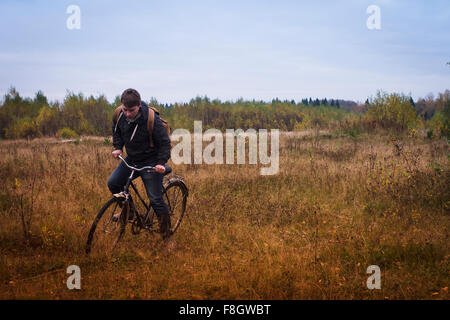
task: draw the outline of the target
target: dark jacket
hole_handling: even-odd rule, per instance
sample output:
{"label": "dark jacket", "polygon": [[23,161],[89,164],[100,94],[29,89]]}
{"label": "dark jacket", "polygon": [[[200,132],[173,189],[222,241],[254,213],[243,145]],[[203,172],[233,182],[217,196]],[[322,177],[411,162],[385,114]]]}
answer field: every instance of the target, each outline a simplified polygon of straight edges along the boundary
{"label": "dark jacket", "polygon": [[[149,109],[146,103],[142,101],[141,114],[133,123],[128,121],[124,114],[119,118],[118,124],[113,117],[113,145],[116,150],[122,150],[125,145],[129,160],[136,164],[150,164],[154,165],[158,164],[163,165],[167,162],[170,157],[170,151],[171,149],[169,136],[158,115],[155,113],[154,123],[152,137],[154,147],[152,148],[150,144],[147,122]],[[136,130],[133,137],[133,131]]]}

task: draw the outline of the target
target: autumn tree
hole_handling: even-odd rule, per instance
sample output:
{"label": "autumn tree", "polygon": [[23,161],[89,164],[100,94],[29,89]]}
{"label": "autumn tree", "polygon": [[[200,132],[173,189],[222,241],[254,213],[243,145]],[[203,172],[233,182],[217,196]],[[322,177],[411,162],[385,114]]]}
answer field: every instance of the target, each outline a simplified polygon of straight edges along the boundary
{"label": "autumn tree", "polygon": [[417,118],[415,110],[411,103],[410,98],[402,94],[395,93],[389,94],[384,92],[378,91],[375,97],[369,100],[369,106],[367,112],[367,116],[378,121],[381,126],[386,127],[394,127],[398,129],[403,130],[409,127],[414,127],[417,123]]}

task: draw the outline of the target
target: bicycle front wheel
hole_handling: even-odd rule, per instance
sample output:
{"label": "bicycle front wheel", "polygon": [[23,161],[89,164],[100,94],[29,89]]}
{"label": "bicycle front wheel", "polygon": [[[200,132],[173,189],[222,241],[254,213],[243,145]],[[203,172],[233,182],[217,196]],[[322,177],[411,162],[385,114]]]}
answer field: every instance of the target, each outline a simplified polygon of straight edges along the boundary
{"label": "bicycle front wheel", "polygon": [[118,200],[113,197],[100,209],[92,225],[88,235],[86,246],[86,254],[88,254],[92,251],[99,252],[109,253],[115,248],[125,231],[128,219],[129,207],[129,202],[125,201],[121,206]]}

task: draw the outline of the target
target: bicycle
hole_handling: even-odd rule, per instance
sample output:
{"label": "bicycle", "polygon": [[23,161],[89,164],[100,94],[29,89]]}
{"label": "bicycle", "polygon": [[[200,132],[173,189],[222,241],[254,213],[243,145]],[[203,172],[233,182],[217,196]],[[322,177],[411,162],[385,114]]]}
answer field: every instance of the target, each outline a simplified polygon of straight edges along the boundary
{"label": "bicycle", "polygon": [[[94,247],[96,251],[111,252],[123,236],[127,225],[131,223],[131,231],[133,235],[138,235],[143,230],[152,233],[160,233],[159,226],[155,212],[151,206],[141,196],[132,181],[135,172],[146,170],[153,172],[155,167],[149,166],[137,168],[128,164],[122,156],[119,156],[126,166],[132,170],[122,192],[113,195],[102,207],[94,220],[88,235],[86,246],[86,254],[90,253]],[[170,234],[172,235],[179,227],[185,212],[188,194],[188,190],[183,177],[173,174],[169,176],[172,171],[171,167],[167,165],[163,180],[163,196],[169,208],[169,215],[171,222]],[[139,199],[146,212],[140,212],[133,198]],[[131,196],[130,185],[135,195]]]}

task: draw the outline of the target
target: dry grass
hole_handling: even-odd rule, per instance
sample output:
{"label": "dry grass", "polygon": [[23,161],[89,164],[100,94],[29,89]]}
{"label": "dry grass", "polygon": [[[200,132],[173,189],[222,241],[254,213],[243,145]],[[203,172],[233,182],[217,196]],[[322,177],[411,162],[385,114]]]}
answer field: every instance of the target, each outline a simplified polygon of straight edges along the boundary
{"label": "dry grass", "polygon": [[[2,183],[0,187],[0,299],[32,298],[47,299],[115,299],[119,298],[178,299],[448,299],[449,269],[449,187],[448,144],[444,141],[432,141],[412,137],[392,141],[389,137],[374,135],[356,139],[309,136],[283,136],[281,140],[280,173],[273,176],[260,176],[258,165],[174,165],[175,173],[185,176],[190,192],[187,214],[175,236],[177,247],[171,253],[163,249],[158,236],[129,234],[114,255],[85,256],[84,249],[87,233],[98,208],[108,199],[107,178],[117,164],[110,156],[111,147],[104,144],[103,139],[86,139],[77,144],[56,144],[46,140],[0,142],[0,176]],[[65,283],[68,276],[64,270],[71,264],[80,265],[82,290],[68,290]],[[373,264],[381,266],[381,290],[368,290],[366,268]]]}

